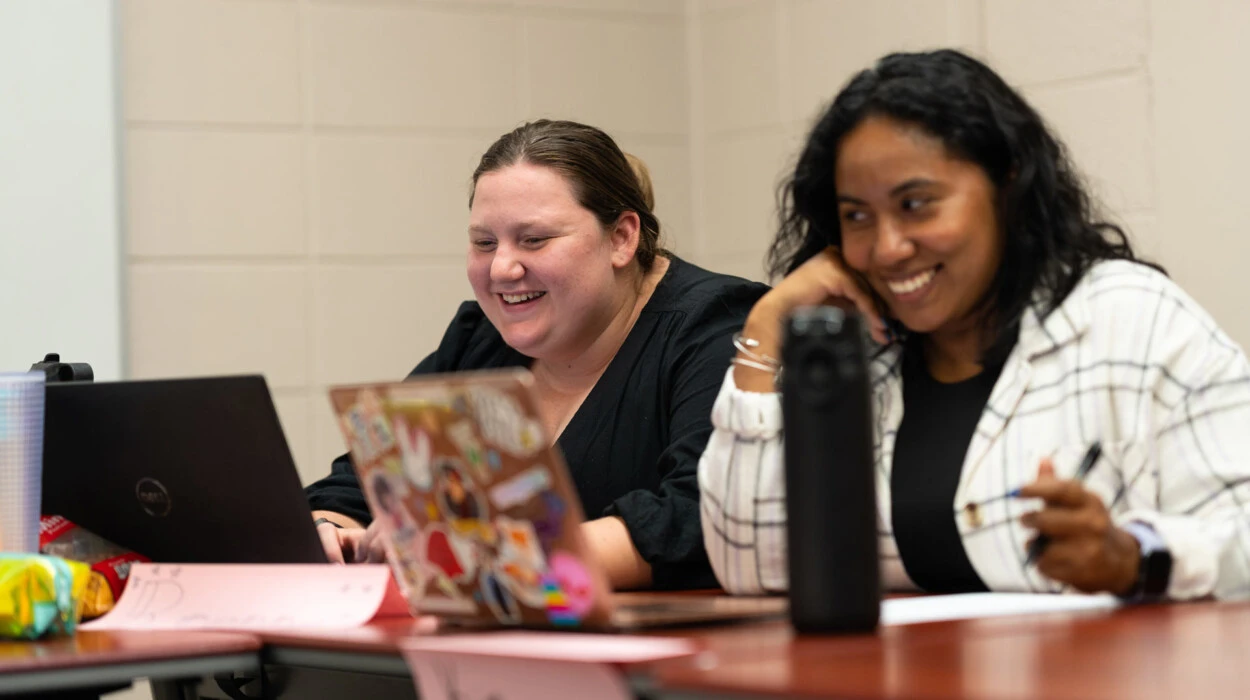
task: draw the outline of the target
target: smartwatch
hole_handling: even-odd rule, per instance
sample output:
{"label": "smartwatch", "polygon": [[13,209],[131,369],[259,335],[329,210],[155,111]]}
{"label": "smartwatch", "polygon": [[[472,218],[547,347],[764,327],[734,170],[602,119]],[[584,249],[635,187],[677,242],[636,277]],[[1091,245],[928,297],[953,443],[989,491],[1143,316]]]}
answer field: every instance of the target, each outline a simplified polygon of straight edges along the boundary
{"label": "smartwatch", "polygon": [[1135,521],[1127,523],[1123,528],[1139,542],[1140,556],[1137,581],[1132,588],[1120,597],[1131,602],[1150,602],[1160,600],[1166,597],[1171,575],[1173,560],[1166,544],[1154,528],[1145,523]]}

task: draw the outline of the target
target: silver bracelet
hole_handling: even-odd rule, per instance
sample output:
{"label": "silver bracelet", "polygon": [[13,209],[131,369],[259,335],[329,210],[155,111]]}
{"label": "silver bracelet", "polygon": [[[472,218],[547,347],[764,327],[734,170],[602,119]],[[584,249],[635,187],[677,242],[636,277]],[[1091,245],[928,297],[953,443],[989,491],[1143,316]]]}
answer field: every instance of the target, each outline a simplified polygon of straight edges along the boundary
{"label": "silver bracelet", "polygon": [[784,371],[784,367],[774,367],[745,358],[736,356],[731,359],[731,363],[747,367],[772,374],[774,389],[779,392],[781,388],[783,375]]}
{"label": "silver bracelet", "polygon": [[[733,346],[748,359],[756,363],[763,365],[767,365],[770,371],[777,371],[781,366],[781,362],[777,359],[761,353],[757,353],[756,350],[761,345],[759,341],[754,339],[745,337],[740,333],[736,333],[733,337]],[[756,366],[754,365],[744,365],[747,366]]]}
{"label": "silver bracelet", "polygon": [[780,372],[780,366],[774,366],[752,360],[752,359],[736,356],[731,359],[731,363],[739,365],[774,374]]}

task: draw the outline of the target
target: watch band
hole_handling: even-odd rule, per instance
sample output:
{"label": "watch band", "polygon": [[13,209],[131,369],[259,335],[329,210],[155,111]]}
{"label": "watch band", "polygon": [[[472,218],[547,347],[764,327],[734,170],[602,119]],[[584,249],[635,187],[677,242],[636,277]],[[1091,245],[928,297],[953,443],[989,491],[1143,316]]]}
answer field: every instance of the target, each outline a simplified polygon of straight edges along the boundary
{"label": "watch band", "polygon": [[324,517],[321,517],[314,520],[313,523],[315,528],[320,526],[321,524],[326,523],[330,524],[337,528],[342,529],[344,526],[334,521]]}
{"label": "watch band", "polygon": [[1120,597],[1133,602],[1148,602],[1161,599],[1166,596],[1170,580],[1172,565],[1172,558],[1165,542],[1155,529],[1147,523],[1134,521],[1125,524],[1122,528],[1137,540],[1140,548],[1138,578],[1132,590]]}

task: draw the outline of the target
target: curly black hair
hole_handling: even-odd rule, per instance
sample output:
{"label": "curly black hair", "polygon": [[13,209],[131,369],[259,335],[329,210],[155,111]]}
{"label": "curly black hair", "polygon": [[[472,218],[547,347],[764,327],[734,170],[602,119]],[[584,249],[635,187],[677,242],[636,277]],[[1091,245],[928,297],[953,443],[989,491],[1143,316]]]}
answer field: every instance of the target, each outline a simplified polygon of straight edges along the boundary
{"label": "curly black hair", "polygon": [[840,244],[841,236],[834,177],[837,149],[847,134],[869,116],[882,116],[913,124],[942,141],[949,154],[981,166],[995,187],[1003,236],[1003,258],[980,307],[994,309],[986,318],[991,347],[1007,343],[1025,311],[1040,292],[1043,318],[1061,303],[1095,262],[1111,259],[1139,260],[1120,226],[1096,218],[1093,203],[1063,144],[1049,131],[1038,113],[992,69],[974,58],[952,49],[927,52],[889,54],[851,79],[813,127],[792,175],[779,190],[780,229],[769,251],[768,270],[774,279],[790,272],[828,246]]}

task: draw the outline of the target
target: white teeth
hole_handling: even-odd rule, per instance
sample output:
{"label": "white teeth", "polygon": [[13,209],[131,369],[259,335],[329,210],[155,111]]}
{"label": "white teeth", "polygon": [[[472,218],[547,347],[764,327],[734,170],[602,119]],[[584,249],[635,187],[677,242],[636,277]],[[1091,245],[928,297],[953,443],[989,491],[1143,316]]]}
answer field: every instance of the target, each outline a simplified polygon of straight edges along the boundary
{"label": "white teeth", "polygon": [[546,292],[529,292],[531,293],[515,294],[500,294],[506,303],[513,304],[519,303],[543,296]]}
{"label": "white teeth", "polygon": [[907,294],[921,289],[931,281],[936,273],[936,268],[931,268],[903,280],[887,282],[888,289],[895,294]]}

